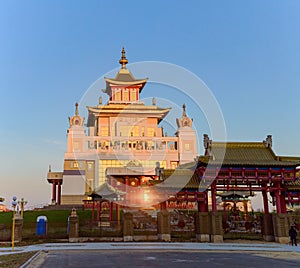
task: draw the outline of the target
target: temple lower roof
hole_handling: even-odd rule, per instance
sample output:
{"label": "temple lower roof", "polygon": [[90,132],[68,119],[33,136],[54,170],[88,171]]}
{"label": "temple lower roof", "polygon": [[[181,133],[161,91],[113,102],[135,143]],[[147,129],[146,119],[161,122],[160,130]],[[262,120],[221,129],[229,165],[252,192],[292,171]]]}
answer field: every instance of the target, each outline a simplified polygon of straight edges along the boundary
{"label": "temple lower roof", "polygon": [[264,142],[212,142],[210,146],[206,151],[206,156],[199,156],[199,162],[205,164],[214,164],[232,166],[238,165],[257,166],[263,166],[294,167],[300,165],[300,158],[276,156],[271,147],[267,147]]}

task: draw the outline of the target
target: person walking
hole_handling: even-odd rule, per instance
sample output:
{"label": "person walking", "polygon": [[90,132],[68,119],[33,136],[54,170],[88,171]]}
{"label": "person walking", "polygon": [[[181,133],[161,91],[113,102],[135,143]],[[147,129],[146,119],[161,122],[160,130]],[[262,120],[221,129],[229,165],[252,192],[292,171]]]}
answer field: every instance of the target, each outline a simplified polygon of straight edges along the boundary
{"label": "person walking", "polygon": [[295,228],[295,226],[291,226],[290,231],[289,229],[289,234],[291,241],[292,247],[295,243],[295,246],[297,246],[297,232]]}

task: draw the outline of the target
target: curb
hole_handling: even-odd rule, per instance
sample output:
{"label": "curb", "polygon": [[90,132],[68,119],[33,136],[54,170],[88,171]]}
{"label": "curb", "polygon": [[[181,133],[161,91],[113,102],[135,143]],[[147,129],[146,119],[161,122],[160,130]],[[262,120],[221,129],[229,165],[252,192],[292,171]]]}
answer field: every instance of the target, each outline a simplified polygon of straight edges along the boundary
{"label": "curb", "polygon": [[22,265],[21,264],[20,268],[31,268],[35,267],[35,268],[39,266],[43,262],[46,257],[48,253],[48,252],[44,250],[41,250],[37,252],[29,259]]}

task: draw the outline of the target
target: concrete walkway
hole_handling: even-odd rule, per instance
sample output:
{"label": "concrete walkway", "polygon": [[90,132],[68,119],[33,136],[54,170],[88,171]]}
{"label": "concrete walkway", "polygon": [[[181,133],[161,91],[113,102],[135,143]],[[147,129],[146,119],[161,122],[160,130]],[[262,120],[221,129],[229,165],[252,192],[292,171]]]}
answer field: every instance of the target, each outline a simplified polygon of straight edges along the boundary
{"label": "concrete walkway", "polygon": [[13,253],[10,248],[0,248],[0,255],[15,254],[23,252],[38,251],[45,251],[68,250],[101,250],[143,250],[147,249],[156,250],[187,250],[222,251],[260,251],[283,252],[295,252],[300,253],[300,245],[296,246],[287,245],[283,244],[271,243],[181,243],[171,242],[167,243],[159,242],[120,242],[116,243],[56,243],[38,244],[20,247],[16,247]]}

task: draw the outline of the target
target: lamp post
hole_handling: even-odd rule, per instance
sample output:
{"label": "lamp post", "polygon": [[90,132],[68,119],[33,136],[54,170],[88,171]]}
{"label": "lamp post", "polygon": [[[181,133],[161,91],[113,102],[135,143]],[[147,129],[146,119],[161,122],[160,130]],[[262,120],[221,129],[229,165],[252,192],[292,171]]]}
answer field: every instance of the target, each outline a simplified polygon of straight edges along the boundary
{"label": "lamp post", "polygon": [[19,200],[18,203],[19,204],[21,211],[21,217],[23,218],[24,211],[24,207],[28,202],[23,199],[25,198],[21,198],[20,202]]}
{"label": "lamp post", "polygon": [[14,244],[15,228],[15,211],[17,204],[17,197],[15,196],[14,195],[12,203],[13,209],[13,217],[12,221],[13,219],[12,228],[12,236],[11,234],[12,240],[12,251],[14,251]]}

